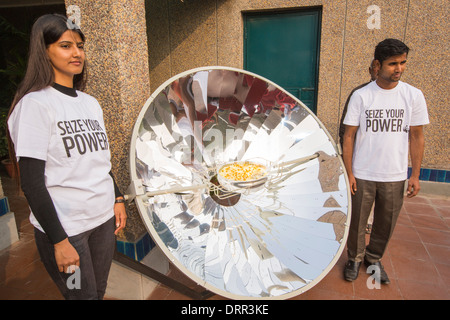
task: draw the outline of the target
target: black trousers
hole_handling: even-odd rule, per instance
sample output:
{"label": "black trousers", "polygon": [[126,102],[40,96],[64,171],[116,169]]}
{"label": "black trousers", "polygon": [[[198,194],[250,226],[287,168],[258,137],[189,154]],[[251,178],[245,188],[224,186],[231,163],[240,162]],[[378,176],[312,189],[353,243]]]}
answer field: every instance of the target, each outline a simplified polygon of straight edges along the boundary
{"label": "black trousers", "polygon": [[35,239],[40,257],[47,271],[61,292],[65,299],[70,300],[101,300],[105,294],[109,272],[112,262],[113,255],[115,250],[114,217],[98,227],[75,236],[69,237],[69,241],[77,251],[80,257],[80,268],[73,273],[59,272],[54,255],[54,247],[50,242],[46,234],[35,228]]}

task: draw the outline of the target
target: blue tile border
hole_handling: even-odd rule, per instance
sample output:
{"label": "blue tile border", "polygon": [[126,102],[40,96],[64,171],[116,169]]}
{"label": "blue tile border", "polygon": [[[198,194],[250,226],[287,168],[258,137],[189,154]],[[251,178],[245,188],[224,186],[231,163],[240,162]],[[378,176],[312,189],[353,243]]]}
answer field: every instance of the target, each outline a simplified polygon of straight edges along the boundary
{"label": "blue tile border", "polygon": [[4,215],[10,211],[10,209],[8,199],[7,197],[4,197],[0,198],[0,216]]}
{"label": "blue tile border", "polygon": [[116,241],[116,245],[117,251],[135,260],[140,261],[148,254],[155,245],[154,241],[153,241],[148,233],[145,233],[142,237],[135,242],[131,242],[118,240]]}
{"label": "blue tile border", "polygon": [[[437,169],[421,168],[420,173],[419,179],[423,181],[438,182],[446,183],[450,183],[450,171],[448,170]],[[408,178],[410,177],[412,169],[411,167],[408,167]]]}

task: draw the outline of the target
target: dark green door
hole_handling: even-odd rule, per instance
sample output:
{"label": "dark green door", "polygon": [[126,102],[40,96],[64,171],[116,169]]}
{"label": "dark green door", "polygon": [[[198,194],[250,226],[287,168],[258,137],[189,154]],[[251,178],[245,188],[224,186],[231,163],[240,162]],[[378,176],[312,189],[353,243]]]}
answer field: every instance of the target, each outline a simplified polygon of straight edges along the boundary
{"label": "dark green door", "polygon": [[263,76],[279,85],[305,103],[312,111],[316,113],[317,95],[318,67],[320,36],[320,24],[321,12],[319,8],[306,11],[248,14],[244,15],[244,69]]}

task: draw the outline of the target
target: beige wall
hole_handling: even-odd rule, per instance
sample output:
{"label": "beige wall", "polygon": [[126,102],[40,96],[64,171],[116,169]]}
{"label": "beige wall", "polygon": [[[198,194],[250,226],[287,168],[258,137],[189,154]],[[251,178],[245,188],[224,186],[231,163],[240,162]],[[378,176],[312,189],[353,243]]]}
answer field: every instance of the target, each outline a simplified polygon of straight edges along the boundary
{"label": "beige wall", "polygon": [[[428,104],[431,124],[425,128],[426,144],[423,167],[450,170],[449,131],[447,125],[449,121],[449,112],[447,95],[449,82],[448,72],[449,43],[447,33],[449,26],[448,18],[449,2],[444,0],[429,1],[407,0],[388,1],[384,0],[346,0],[329,1],[309,0],[273,0],[259,1],[237,0],[157,0],[146,0],[147,28],[149,51],[150,83],[152,92],[169,77],[192,68],[209,65],[219,65],[243,68],[243,22],[242,13],[248,11],[276,10],[317,6],[322,6],[322,21],[317,115],[335,139],[337,135],[339,119],[346,99],[352,88],[370,79],[367,69],[372,58],[375,45],[384,38],[391,37],[403,40],[412,50],[409,55],[408,68],[403,80],[421,89],[424,93]],[[377,5],[380,10],[380,29],[368,29],[367,21],[372,14],[367,12],[370,5]]]}

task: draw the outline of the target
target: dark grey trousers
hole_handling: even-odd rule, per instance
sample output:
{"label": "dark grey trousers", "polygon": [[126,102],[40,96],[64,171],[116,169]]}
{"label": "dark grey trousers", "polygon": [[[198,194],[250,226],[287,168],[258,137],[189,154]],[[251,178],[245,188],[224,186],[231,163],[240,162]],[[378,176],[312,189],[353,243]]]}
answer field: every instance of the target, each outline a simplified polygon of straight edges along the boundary
{"label": "dark grey trousers", "polygon": [[[392,234],[403,203],[405,181],[391,182],[378,182],[356,179],[357,189],[355,195],[352,195],[352,215],[347,245],[348,259],[359,262],[365,258],[368,262],[373,263],[378,261],[382,258]],[[372,207],[375,202],[373,221],[369,244],[366,248],[365,239],[366,234],[365,231],[367,223]]]}
{"label": "dark grey trousers", "polygon": [[54,255],[54,247],[49,241],[46,234],[35,228],[35,241],[42,261],[47,271],[61,292],[65,299],[70,300],[101,300],[105,294],[109,272],[112,262],[113,255],[115,250],[114,217],[103,224],[93,229],[75,236],[69,237],[69,241],[77,251],[80,257],[80,268],[71,274],[59,272]]}

